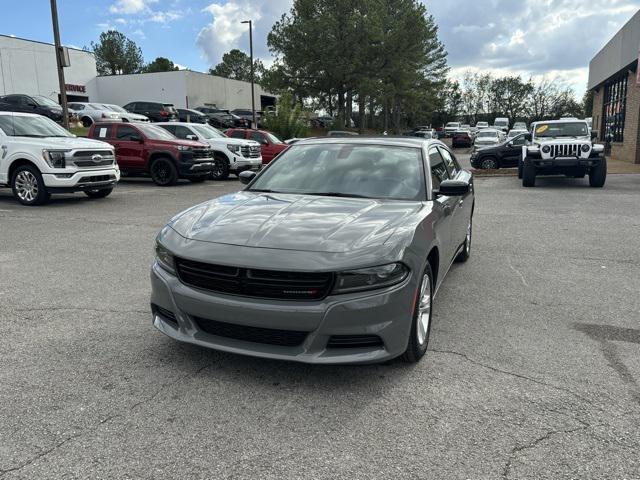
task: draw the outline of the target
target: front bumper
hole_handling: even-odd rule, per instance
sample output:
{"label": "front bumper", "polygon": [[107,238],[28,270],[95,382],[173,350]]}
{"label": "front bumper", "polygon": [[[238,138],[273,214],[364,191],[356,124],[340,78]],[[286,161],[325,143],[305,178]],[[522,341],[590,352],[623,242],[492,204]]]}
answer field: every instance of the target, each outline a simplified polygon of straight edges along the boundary
{"label": "front bumper", "polygon": [[53,193],[70,193],[74,192],[101,189],[114,187],[120,179],[120,170],[117,168],[107,168],[109,169],[85,170],[77,171],[74,173],[43,173],[43,180],[47,190]]}
{"label": "front bumper", "polygon": [[[177,278],[154,263],[151,270],[151,304],[174,314],[176,323],[154,307],[152,322],[157,329],[176,340],[223,351],[265,358],[320,364],[373,363],[389,360],[402,354],[406,349],[412,321],[415,284],[411,276],[400,285],[377,291],[329,296],[322,300],[310,302],[258,299],[207,292],[186,286]],[[198,326],[197,317],[242,327],[305,332],[304,340],[297,346],[282,346],[241,340],[207,333]],[[326,348],[330,337],[337,335],[376,335],[382,340],[382,345],[356,348]]]}
{"label": "front bumper", "polygon": [[212,171],[214,164],[213,158],[200,158],[194,159],[192,154],[189,152],[183,152],[181,155],[179,165],[179,175],[187,177],[205,175]]}
{"label": "front bumper", "polygon": [[232,171],[238,171],[251,170],[258,171],[262,166],[262,157],[253,158],[249,158],[238,156],[234,156],[234,163],[232,167]]}
{"label": "front bumper", "polygon": [[605,158],[601,156],[592,156],[588,158],[570,157],[562,157],[550,158],[534,157],[528,156],[524,161],[525,166],[535,166],[536,168],[549,169],[554,169],[573,168],[577,167],[584,168],[593,167],[601,163]]}

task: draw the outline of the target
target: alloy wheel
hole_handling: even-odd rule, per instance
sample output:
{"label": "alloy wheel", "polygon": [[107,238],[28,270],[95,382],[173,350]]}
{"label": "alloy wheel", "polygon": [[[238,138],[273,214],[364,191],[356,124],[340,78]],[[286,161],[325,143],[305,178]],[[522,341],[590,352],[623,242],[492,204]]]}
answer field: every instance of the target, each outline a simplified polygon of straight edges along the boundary
{"label": "alloy wheel", "polygon": [[211,171],[211,175],[215,178],[219,178],[223,173],[223,164],[221,159],[217,158],[215,158],[213,167]]}
{"label": "alloy wheel", "polygon": [[38,186],[38,182],[34,174],[27,170],[21,170],[15,178],[15,189],[19,199],[25,202],[33,202],[37,198],[39,189]]}
{"label": "alloy wheel", "polygon": [[417,328],[417,339],[419,344],[423,345],[427,338],[431,316],[431,288],[429,275],[424,274],[420,293],[418,311],[418,316],[416,324]]}
{"label": "alloy wheel", "polygon": [[497,168],[497,164],[495,160],[491,158],[483,160],[482,165],[481,165],[483,169],[495,169]]}
{"label": "alloy wheel", "polygon": [[153,165],[153,169],[154,177],[158,183],[163,185],[168,183],[170,175],[169,169],[168,169],[167,165],[162,162],[158,161]]}

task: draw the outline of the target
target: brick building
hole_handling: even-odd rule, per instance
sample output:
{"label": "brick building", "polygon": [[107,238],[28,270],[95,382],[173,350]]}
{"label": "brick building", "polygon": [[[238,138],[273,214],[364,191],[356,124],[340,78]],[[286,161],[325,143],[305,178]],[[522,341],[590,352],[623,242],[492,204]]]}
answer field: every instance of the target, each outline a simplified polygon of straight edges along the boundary
{"label": "brick building", "polygon": [[638,72],[638,62],[640,47],[640,12],[639,10],[594,57],[590,62],[588,88],[594,92],[593,113],[593,129],[599,131],[600,141],[611,141],[611,159],[640,164],[640,72]]}

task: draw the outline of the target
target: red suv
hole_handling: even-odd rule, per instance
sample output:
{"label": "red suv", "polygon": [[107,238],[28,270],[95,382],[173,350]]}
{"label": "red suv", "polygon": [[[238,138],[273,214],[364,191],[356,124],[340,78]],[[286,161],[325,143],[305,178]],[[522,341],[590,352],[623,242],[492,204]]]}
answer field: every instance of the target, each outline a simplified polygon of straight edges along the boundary
{"label": "red suv", "polygon": [[213,153],[209,145],[196,141],[179,139],[164,129],[154,125],[138,123],[114,123],[105,122],[92,124],[87,137],[107,142],[115,147],[116,159],[122,173],[132,175],[141,174],[150,175],[155,184],[162,186],[167,186],[176,184],[179,178],[185,178],[195,183],[205,181],[213,169]]}
{"label": "red suv", "polygon": [[270,163],[279,153],[287,149],[288,145],[284,143],[271,133],[267,131],[250,129],[236,128],[232,128],[225,131],[225,133],[228,137],[235,138],[253,140],[261,144],[261,152],[263,165]]}

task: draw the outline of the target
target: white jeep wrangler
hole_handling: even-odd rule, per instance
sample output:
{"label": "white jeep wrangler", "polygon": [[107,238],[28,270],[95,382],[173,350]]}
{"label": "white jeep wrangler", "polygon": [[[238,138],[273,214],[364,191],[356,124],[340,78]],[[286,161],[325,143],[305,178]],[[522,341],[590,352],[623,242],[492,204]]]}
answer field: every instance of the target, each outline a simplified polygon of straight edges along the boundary
{"label": "white jeep wrangler", "polygon": [[528,136],[528,144],[523,147],[522,157],[518,166],[518,178],[522,178],[523,187],[534,187],[537,175],[564,175],[574,178],[583,178],[588,173],[590,187],[603,187],[606,179],[607,167],[603,144],[591,144],[597,136],[597,132],[592,133],[585,120],[569,119],[562,119],[536,122],[531,125],[531,132]]}
{"label": "white jeep wrangler", "polygon": [[0,186],[11,187],[18,202],[28,206],[45,204],[53,193],[67,193],[82,191],[91,198],[103,198],[109,195],[120,178],[120,171],[115,158],[113,147],[105,142],[77,137],[46,117],[33,114],[9,112],[0,112]]}

